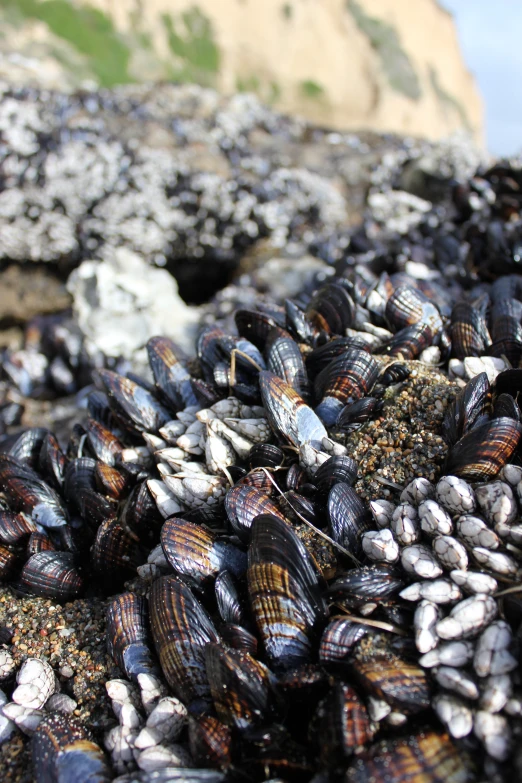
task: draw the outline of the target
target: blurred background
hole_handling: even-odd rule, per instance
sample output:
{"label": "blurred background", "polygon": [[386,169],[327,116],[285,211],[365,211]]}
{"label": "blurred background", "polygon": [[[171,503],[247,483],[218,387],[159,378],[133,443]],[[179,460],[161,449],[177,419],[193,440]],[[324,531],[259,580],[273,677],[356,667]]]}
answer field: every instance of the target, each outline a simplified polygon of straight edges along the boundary
{"label": "blurred background", "polygon": [[298,114],[321,126],[337,129],[371,129],[438,139],[462,128],[496,154],[511,154],[519,148],[518,93],[522,88],[516,76],[521,54],[517,44],[522,8],[509,0],[495,3],[495,15],[485,0],[226,0],[1,0],[0,76],[21,84],[33,83],[59,89],[99,86],[108,87],[126,83],[163,80],[204,85],[224,93],[251,92],[278,111]]}

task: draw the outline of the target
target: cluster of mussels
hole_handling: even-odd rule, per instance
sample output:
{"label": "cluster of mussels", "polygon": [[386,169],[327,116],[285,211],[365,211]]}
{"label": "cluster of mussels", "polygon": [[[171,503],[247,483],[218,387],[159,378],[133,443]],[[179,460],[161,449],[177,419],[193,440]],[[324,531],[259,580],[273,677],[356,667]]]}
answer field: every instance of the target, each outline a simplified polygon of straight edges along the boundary
{"label": "cluster of mussels", "polygon": [[[0,573],[17,591],[65,601],[100,589],[109,595],[128,587],[108,603],[107,648],[127,678],[106,684],[119,723],[104,739],[120,782],[299,780],[361,782],[504,780],[520,762],[512,740],[522,714],[518,652],[522,614],[519,601],[522,531],[517,497],[522,497],[522,470],[516,464],[522,425],[517,396],[522,389],[522,370],[508,368],[520,360],[520,277],[501,278],[473,305],[458,303],[450,314],[406,275],[333,277],[309,298],[235,312],[237,336],[209,326],[197,341],[197,362],[188,363],[167,338],[153,337],[147,345],[154,382],[104,369],[95,372],[96,389],[88,398],[89,419],[74,429],[65,454],[52,432],[37,428],[5,440],[0,462]],[[339,440],[380,412],[385,386],[402,382],[409,375],[404,358],[434,362],[496,356],[505,368],[492,383],[482,371],[464,387],[448,412],[442,430],[450,451],[438,486],[418,478],[405,488],[396,507],[389,499],[365,504],[353,488],[358,467]],[[102,751],[72,717],[42,712],[49,691],[37,707],[25,706],[24,720],[31,726],[36,780],[110,781],[114,775]]]}

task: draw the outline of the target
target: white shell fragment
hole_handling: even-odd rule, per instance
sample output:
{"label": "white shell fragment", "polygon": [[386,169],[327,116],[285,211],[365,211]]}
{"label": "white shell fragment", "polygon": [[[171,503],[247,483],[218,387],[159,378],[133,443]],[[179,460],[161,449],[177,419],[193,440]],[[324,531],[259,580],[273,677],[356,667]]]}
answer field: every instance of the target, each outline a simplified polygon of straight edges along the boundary
{"label": "white shell fragment", "polygon": [[408,503],[401,503],[394,511],[390,524],[390,528],[393,532],[398,543],[403,546],[411,545],[417,542],[421,536],[421,532],[416,508]]}
{"label": "white shell fragment", "polygon": [[384,499],[370,501],[370,509],[374,520],[378,528],[382,529],[390,526],[390,523],[395,510],[395,505],[391,502]]}
{"label": "white shell fragment", "polygon": [[9,677],[14,671],[16,667],[15,661],[9,651],[0,647],[0,680],[3,680]]}
{"label": "white shell fragment", "polygon": [[362,537],[362,548],[366,555],[371,559],[377,562],[395,563],[399,558],[399,547],[393,536],[391,530],[384,529],[379,531],[370,531],[365,533]]}
{"label": "white shell fragment", "polygon": [[444,476],[438,483],[436,487],[436,497],[438,502],[447,510],[452,514],[470,514],[476,509],[476,503],[474,493],[472,489],[464,480],[454,476]]}
{"label": "white shell fragment", "polygon": [[464,515],[459,517],[456,523],[456,533],[465,543],[472,547],[482,547],[493,550],[498,548],[501,543],[498,536],[481,518],[470,515]]}
{"label": "white shell fragment", "polygon": [[473,659],[474,653],[474,646],[472,642],[464,641],[457,641],[443,643],[439,645],[433,650],[422,656],[419,660],[420,665],[426,668],[430,668],[441,665],[456,667],[465,666]]}
{"label": "white shell fragment", "polygon": [[501,470],[499,474],[499,479],[507,483],[516,488],[518,484],[522,481],[522,467],[516,465],[510,464],[506,464]]}
{"label": "white shell fragment", "polygon": [[500,712],[506,705],[512,694],[513,686],[511,677],[507,674],[493,675],[485,680],[479,704],[482,709],[492,713]]}
{"label": "white shell fragment", "polygon": [[160,699],[167,695],[167,690],[165,685],[157,676],[144,673],[140,673],[137,678],[140,689],[141,702],[146,714],[150,714],[158,703]]}
{"label": "white shell fragment", "polygon": [[508,649],[513,640],[511,628],[508,623],[503,620],[498,620],[493,622],[486,628],[477,641],[473,664],[475,670],[480,677],[505,674],[517,668],[517,661]]}
{"label": "white shell fragment", "polygon": [[418,510],[421,528],[426,534],[431,536],[440,535],[448,535],[452,533],[453,529],[453,524],[451,518],[445,509],[443,509],[435,500],[427,500],[420,504]]}
{"label": "white shell fragment", "polygon": [[463,697],[468,699],[475,700],[479,698],[479,689],[477,685],[470,676],[460,670],[461,669],[446,666],[442,666],[434,672],[434,676],[439,685],[447,690],[454,692]]}
{"label": "white shell fragment", "polygon": [[442,535],[436,537],[433,541],[432,546],[435,554],[439,562],[447,569],[455,569],[466,570],[468,563],[468,557],[467,552],[462,543],[452,536],[446,535]]}
{"label": "white shell fragment", "polygon": [[66,694],[62,693],[54,693],[48,700],[45,705],[46,712],[62,712],[68,714],[73,713],[77,706],[77,702]]}
{"label": "white shell fragment", "polygon": [[405,487],[400,496],[401,503],[406,503],[417,506],[425,500],[433,498],[435,495],[435,487],[427,479],[418,477],[414,479]]}
{"label": "white shell fragment", "polygon": [[454,606],[448,616],[437,623],[436,631],[443,640],[457,640],[469,638],[476,635],[496,617],[498,610],[496,601],[490,596],[480,594],[466,599]]}
{"label": "white shell fragment", "polygon": [[400,597],[406,600],[413,601],[417,601],[421,599],[425,599],[439,605],[457,601],[462,598],[462,593],[456,584],[444,579],[437,579],[433,581],[426,581],[413,583],[399,593]]}
{"label": "white shell fragment", "polygon": [[480,710],[476,713],[474,721],[474,732],[478,739],[483,743],[488,754],[498,761],[505,761],[510,753],[511,745],[511,732],[507,720],[504,716]]}
{"label": "white shell fragment", "polygon": [[416,647],[420,653],[426,653],[433,649],[437,646],[439,639],[436,630],[437,623],[441,616],[441,612],[437,605],[428,601],[424,600],[419,603],[416,609],[414,616],[414,630]]}
{"label": "white shell fragment", "polygon": [[391,706],[385,701],[372,696],[369,696],[367,704],[368,713],[372,721],[377,722],[381,721],[391,713]]}
{"label": "white shell fragment", "polygon": [[28,658],[23,664],[17,675],[17,680],[18,686],[13,693],[12,698],[15,703],[31,709],[39,709],[43,707],[50,696],[54,693],[55,687],[55,676],[52,667],[46,662],[36,658]]}
{"label": "white shell fragment", "polygon": [[23,706],[13,702],[10,702],[1,708],[2,713],[5,717],[14,722],[19,729],[28,735],[32,735],[45,715],[44,711],[40,709],[35,709]]}
{"label": "white shell fragment", "polygon": [[479,507],[486,520],[492,525],[502,524],[509,524],[516,519],[518,512],[517,503],[512,489],[510,485],[501,481],[495,481],[479,485],[475,489],[476,499]]}
{"label": "white shell fragment", "polygon": [[405,547],[401,553],[401,563],[404,569],[407,573],[423,579],[434,579],[442,575],[443,571],[436,558],[428,546],[421,544],[413,544],[415,545]]}
{"label": "white shell fragment", "polygon": [[117,772],[121,774],[129,770],[135,769],[133,746],[137,734],[130,729],[122,726],[116,726],[107,733],[104,738],[104,743],[105,747],[110,754],[112,762]]}
{"label": "white shell fragment", "polygon": [[172,741],[177,740],[187,721],[188,713],[184,704],[175,697],[167,697],[160,700],[148,717],[146,723],[147,727],[159,733],[162,742]]}
{"label": "white shell fragment", "polygon": [[192,759],[189,753],[183,746],[175,744],[169,745],[159,745],[150,747],[142,751],[137,758],[137,764],[143,771],[150,772],[159,769],[178,767],[193,767]]}
{"label": "white shell fragment", "polygon": [[454,582],[466,592],[476,594],[480,593],[489,594],[494,594],[498,588],[498,584],[496,580],[489,575],[478,572],[470,571],[452,570],[449,575]]}
{"label": "white shell fragment", "polygon": [[455,738],[461,738],[469,735],[473,727],[473,718],[472,713],[468,706],[459,698],[450,694],[441,694],[434,697],[432,704],[434,709],[442,723],[446,726],[450,734]]}
{"label": "white shell fragment", "polygon": [[482,547],[474,547],[472,550],[472,555],[477,562],[495,573],[504,576],[516,576],[518,572],[518,565],[514,558],[507,554],[501,552],[491,551]]}

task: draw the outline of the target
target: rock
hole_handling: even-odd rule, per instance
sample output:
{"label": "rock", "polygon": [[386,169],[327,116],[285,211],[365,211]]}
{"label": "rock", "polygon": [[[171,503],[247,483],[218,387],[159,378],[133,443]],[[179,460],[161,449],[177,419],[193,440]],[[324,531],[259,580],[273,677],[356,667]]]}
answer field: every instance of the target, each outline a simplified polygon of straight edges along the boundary
{"label": "rock", "polygon": [[150,337],[161,334],[170,337],[189,353],[193,353],[196,328],[199,317],[198,309],[187,306],[179,296],[176,282],[167,271],[150,267],[136,254],[124,247],[107,253],[107,259],[84,261],[70,276],[67,287],[73,298],[73,308],[79,325],[86,338],[88,344],[110,357],[122,356],[131,359],[143,348]]}
{"label": "rock", "polygon": [[25,323],[37,315],[43,315],[64,310],[70,306],[71,298],[62,282],[52,274],[51,270],[46,270],[36,267],[27,267],[23,269],[19,265],[12,264],[0,272],[0,321],[10,323]]}

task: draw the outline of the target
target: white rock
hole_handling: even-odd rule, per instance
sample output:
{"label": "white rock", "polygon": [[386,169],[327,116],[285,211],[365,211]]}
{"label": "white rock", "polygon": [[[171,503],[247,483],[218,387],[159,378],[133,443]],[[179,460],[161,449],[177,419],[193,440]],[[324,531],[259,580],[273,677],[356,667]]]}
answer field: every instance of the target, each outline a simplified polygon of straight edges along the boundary
{"label": "white rock", "polygon": [[133,360],[137,351],[144,347],[150,337],[159,334],[172,338],[188,353],[193,353],[199,313],[197,309],[186,305],[180,297],[175,279],[165,270],[150,266],[135,253],[123,246],[106,252],[105,260],[86,260],[70,276],[67,287],[73,298],[73,309],[79,325],[92,347],[112,357],[122,356]]}

